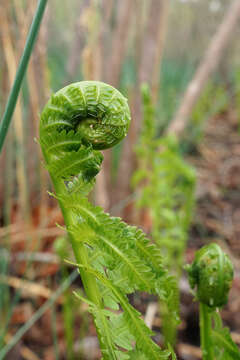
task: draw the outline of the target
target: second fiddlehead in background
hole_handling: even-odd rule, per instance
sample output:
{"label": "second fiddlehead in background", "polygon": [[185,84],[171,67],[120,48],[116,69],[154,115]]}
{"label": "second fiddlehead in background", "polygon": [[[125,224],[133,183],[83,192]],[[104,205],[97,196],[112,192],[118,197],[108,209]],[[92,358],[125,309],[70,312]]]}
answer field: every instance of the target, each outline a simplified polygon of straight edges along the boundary
{"label": "second fiddlehead in background", "polygon": [[188,272],[190,285],[194,289],[196,286],[196,297],[200,304],[200,326],[201,344],[203,355],[203,360],[223,360],[240,359],[240,351],[231,338],[230,332],[227,328],[223,328],[218,308],[223,306],[227,303],[229,291],[233,280],[233,266],[227,254],[225,254],[217,244],[213,243],[205,246],[196,252],[194,262],[186,267]]}

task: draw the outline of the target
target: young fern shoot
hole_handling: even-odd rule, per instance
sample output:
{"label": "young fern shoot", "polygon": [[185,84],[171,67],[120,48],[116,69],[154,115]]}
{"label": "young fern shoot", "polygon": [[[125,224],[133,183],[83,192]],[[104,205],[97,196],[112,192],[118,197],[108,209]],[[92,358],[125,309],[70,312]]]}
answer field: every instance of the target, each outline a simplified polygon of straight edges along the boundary
{"label": "young fern shoot", "polygon": [[130,114],[127,100],[114,88],[104,83],[92,81],[82,81],[65,87],[52,96],[41,114],[40,131],[40,142],[47,170],[49,171],[55,190],[55,195],[59,202],[87,297],[87,301],[95,322],[102,354],[102,359],[107,360],[138,359],[157,360],[162,359],[166,360],[170,358],[171,351],[163,350],[151,340],[152,333],[144,323],[139,312],[130,305],[127,295],[137,291],[144,291],[159,295],[172,311],[174,317],[174,302],[176,285],[173,279],[164,268],[161,255],[157,247],[150,243],[141,230],[126,224],[119,218],[109,216],[99,207],[95,207],[89,202],[87,197],[95,182],[95,177],[99,171],[103,156],[99,151],[113,146],[123,139],[127,133],[130,121]]}
{"label": "young fern shoot", "polygon": [[[139,167],[134,174],[132,181],[134,186],[138,186],[138,190],[140,194],[138,202],[139,207],[148,209],[151,219],[151,235],[153,240],[161,252],[167,267],[176,277],[180,281],[184,259],[184,254],[188,237],[188,233],[191,223],[195,201],[195,173],[191,166],[185,162],[180,152],[180,148],[177,139],[169,136],[160,138],[156,136],[157,132],[155,110],[152,103],[150,90],[147,84],[143,84],[142,89],[143,115],[143,125],[138,145],[136,151],[138,159]],[[166,343],[175,344],[177,336],[177,330],[178,322],[176,318],[170,317],[165,305],[160,301],[160,310],[162,321],[162,330]],[[180,296],[177,294],[175,300],[176,305]]]}
{"label": "young fern shoot", "polygon": [[240,352],[237,346],[231,338],[228,328],[223,328],[218,309],[226,304],[233,277],[233,266],[229,258],[221,249],[217,244],[213,243],[203,247],[196,253],[195,258],[192,264],[186,267],[188,272],[190,285],[193,289],[196,287],[196,297],[200,303],[200,328],[201,344],[203,355],[203,360],[240,360]]}

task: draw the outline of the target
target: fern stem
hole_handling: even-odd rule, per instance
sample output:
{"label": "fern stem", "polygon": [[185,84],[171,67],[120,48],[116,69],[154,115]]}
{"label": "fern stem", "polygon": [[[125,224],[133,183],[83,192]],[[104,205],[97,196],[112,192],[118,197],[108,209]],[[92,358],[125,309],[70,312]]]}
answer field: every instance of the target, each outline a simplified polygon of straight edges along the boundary
{"label": "fern stem", "polygon": [[212,342],[212,336],[211,315],[209,311],[209,307],[206,305],[200,302],[200,330],[201,340],[202,356],[203,360],[214,360],[214,356]]}
{"label": "fern stem", "polygon": [[[80,269],[82,279],[86,293],[90,301],[91,301],[98,306],[101,306],[101,298],[97,284],[94,276]],[[84,266],[89,266],[89,261],[87,252],[85,247],[83,243],[75,240],[73,236],[69,232],[69,235],[72,246],[77,263],[78,263]],[[67,228],[73,226],[74,222],[69,211],[64,207],[63,203],[60,199],[59,202],[61,208],[65,223]],[[57,196],[61,195],[63,186],[62,187],[62,182],[57,179],[51,174],[51,177]]]}
{"label": "fern stem", "polygon": [[[83,283],[84,289],[89,300],[95,304],[99,308],[103,308],[102,298],[97,284],[96,279],[93,275],[86,271],[81,267],[79,270],[81,277]],[[89,266],[89,259],[88,254],[83,242],[76,241],[74,237],[68,232],[69,239],[70,239],[75,258],[77,263],[87,267]],[[75,224],[73,220],[70,212],[64,207],[63,203],[59,198],[59,203],[63,216],[65,224],[68,228]],[[61,195],[63,187],[62,181],[57,179],[50,172],[50,174],[54,187],[57,196]],[[98,333],[98,337],[101,349],[105,348],[105,345],[101,341],[101,337]]]}
{"label": "fern stem", "polygon": [[0,153],[4,143],[15,107],[21,86],[28,64],[39,29],[47,2],[47,0],[39,0],[37,9],[32,23],[23,53],[16,75],[13,86],[10,93],[2,120],[0,124]]}

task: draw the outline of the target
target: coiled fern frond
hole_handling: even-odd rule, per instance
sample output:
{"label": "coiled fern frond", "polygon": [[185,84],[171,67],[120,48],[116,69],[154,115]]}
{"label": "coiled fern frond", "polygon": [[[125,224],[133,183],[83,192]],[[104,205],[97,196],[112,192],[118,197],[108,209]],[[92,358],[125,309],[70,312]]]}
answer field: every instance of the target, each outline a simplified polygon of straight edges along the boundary
{"label": "coiled fern frond", "polygon": [[98,334],[103,360],[134,359],[141,353],[142,358],[152,360],[169,359],[171,351],[164,351],[151,340],[152,333],[144,323],[139,312],[130,305],[127,295],[137,291],[144,291],[154,294],[158,294],[169,306],[173,308],[176,285],[173,278],[169,276],[163,265],[161,254],[155,245],[151,244],[142,231],[123,222],[120,218],[112,217],[99,207],[94,206],[88,201],[87,196],[93,186],[103,158],[99,150],[113,146],[123,139],[127,132],[130,121],[130,113],[127,101],[116,89],[104,83],[92,81],[86,81],[72,84],[60,90],[52,96],[41,114],[40,131],[40,141],[46,165],[54,185],[56,195],[62,210],[66,226],[79,268],[91,313],[93,314]]}
{"label": "coiled fern frond", "polygon": [[203,360],[240,360],[240,350],[231,337],[231,334],[228,328],[223,326],[218,307],[224,306],[227,302],[230,289],[232,284],[233,276],[233,266],[230,259],[216,243],[206,245],[196,252],[194,260],[192,264],[185,267],[188,272],[190,285],[192,289],[196,288],[196,297],[200,304],[200,326],[201,344],[203,356]]}
{"label": "coiled fern frond", "polygon": [[229,291],[230,290],[233,278],[233,266],[227,254],[226,255],[216,243],[212,243],[203,247],[195,253],[195,258],[191,266],[187,266],[189,278],[189,281],[192,288],[197,287],[197,291],[196,294],[199,301],[212,308],[221,307],[227,303]]}

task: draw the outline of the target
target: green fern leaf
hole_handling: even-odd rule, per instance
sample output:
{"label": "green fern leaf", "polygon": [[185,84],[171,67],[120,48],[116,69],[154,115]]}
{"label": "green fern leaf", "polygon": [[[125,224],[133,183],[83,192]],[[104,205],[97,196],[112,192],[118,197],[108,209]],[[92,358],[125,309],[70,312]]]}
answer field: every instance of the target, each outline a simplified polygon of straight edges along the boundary
{"label": "green fern leaf", "polygon": [[82,147],[77,151],[72,151],[69,153],[64,153],[47,166],[49,172],[53,174],[58,178],[66,179],[66,180],[70,179],[77,174],[81,174],[87,179],[91,179],[96,176],[96,174],[100,171],[100,167],[102,160],[102,155],[98,152],[94,151],[90,148],[84,146],[80,146]]}
{"label": "green fern leaf", "polygon": [[60,132],[58,131],[57,131],[46,134],[41,140],[41,146],[43,146],[46,152],[50,155],[52,154],[52,155],[56,156],[56,153],[66,151],[64,152],[76,151],[81,147],[82,143],[82,135],[81,133],[75,132],[72,130],[68,131],[64,130]]}
{"label": "green fern leaf", "polygon": [[226,328],[218,329],[214,329],[213,332],[213,337],[215,349],[216,354],[218,355],[218,359],[223,360],[240,360],[240,350],[238,346],[236,345],[232,339],[229,329],[225,327]]}
{"label": "green fern leaf", "polygon": [[[109,255],[114,260],[116,272],[114,277],[117,279],[120,273],[123,278],[127,278],[130,286],[132,286],[132,290],[138,290],[154,292],[155,279],[164,273],[159,270],[161,267],[161,259],[158,253],[155,259],[158,263],[157,273],[154,273],[153,269],[145,259],[141,256],[143,252],[143,243],[145,246],[147,241],[136,229],[127,225],[118,218],[111,217],[103,212],[101,208],[92,206],[87,200],[76,195],[70,197],[69,202],[65,204],[66,208],[71,208],[71,210],[80,220],[78,225],[68,230],[73,233],[75,238],[81,237],[84,232],[83,227],[89,226],[93,235],[83,240],[89,245]],[[154,246],[150,245],[148,250],[146,245],[145,248],[144,255],[146,258],[148,254],[151,260],[154,256]],[[108,264],[108,268],[111,268],[111,264]],[[149,254],[151,248],[152,255]]]}
{"label": "green fern leaf", "polygon": [[170,351],[162,351],[150,338],[153,334],[151,330],[146,326],[144,322],[141,318],[141,314],[129,304],[126,295],[109,280],[109,279],[99,272],[91,268],[87,267],[83,267],[86,271],[92,274],[105,286],[115,295],[119,302],[123,310],[123,317],[125,324],[128,324],[128,328],[131,333],[135,338],[136,342],[136,347],[140,350],[145,353],[148,359],[155,360],[167,360],[170,355]]}

